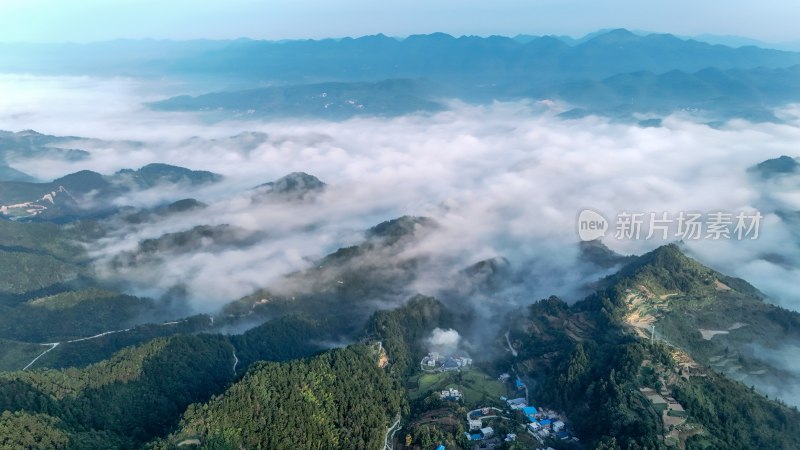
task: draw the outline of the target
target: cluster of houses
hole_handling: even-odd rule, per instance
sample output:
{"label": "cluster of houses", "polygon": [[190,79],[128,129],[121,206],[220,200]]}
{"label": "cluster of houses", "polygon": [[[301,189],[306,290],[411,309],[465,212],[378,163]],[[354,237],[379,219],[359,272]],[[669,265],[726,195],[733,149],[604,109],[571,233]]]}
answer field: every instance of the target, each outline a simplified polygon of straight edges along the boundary
{"label": "cluster of houses", "polygon": [[465,433],[468,440],[475,441],[489,439],[495,436],[495,431],[491,426],[483,427],[483,419],[494,417],[502,410],[495,408],[485,407],[483,408],[474,410],[469,412],[467,416],[469,431]]}
{"label": "cluster of houses", "polygon": [[462,392],[457,389],[453,388],[448,388],[440,392],[440,399],[448,401],[461,401],[463,397]]}
{"label": "cluster of houses", "polygon": [[[465,432],[467,439],[471,441],[477,441],[489,439],[493,438],[495,435],[495,430],[491,427],[482,427],[478,419],[478,428],[476,429],[471,428],[469,432]],[[516,441],[517,437],[516,433],[507,433],[503,439],[506,442],[511,442]]]}
{"label": "cluster of houses", "polygon": [[549,438],[554,438],[564,440],[572,438],[566,430],[566,426],[559,416],[552,411],[542,410],[532,406],[527,406],[522,408],[522,412],[529,422],[526,426],[528,432],[539,439],[542,440]]}
{"label": "cluster of houses", "polygon": [[541,441],[548,438],[552,438],[565,440],[572,438],[566,430],[566,426],[560,416],[554,412],[546,409],[528,405],[525,398],[515,398],[513,399],[504,399],[512,410],[520,410],[527,420],[526,428],[529,433]]}
{"label": "cluster of houses", "polygon": [[442,355],[437,352],[431,352],[426,356],[422,358],[421,365],[421,369],[427,371],[455,371],[473,365],[473,359],[465,356],[458,356]]}

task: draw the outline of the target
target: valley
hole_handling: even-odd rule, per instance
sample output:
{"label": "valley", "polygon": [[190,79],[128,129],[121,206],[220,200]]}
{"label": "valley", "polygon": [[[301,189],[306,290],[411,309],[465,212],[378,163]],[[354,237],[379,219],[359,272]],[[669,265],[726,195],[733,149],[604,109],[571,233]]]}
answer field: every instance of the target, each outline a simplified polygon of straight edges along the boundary
{"label": "valley", "polygon": [[[607,28],[577,37],[555,34],[464,35],[417,30],[398,37],[370,31],[356,37],[327,37],[298,26],[305,38],[272,40],[225,36],[212,39],[113,39],[101,42],[5,42],[9,23],[0,34],[0,149],[0,450],[344,449],[349,450],[798,450],[800,444],[800,297],[794,283],[800,273],[800,54],[790,45],[721,45],[738,39]],[[130,27],[168,19],[175,4],[144,9],[132,3],[121,8]],[[304,20],[338,23],[346,9],[316,15],[319,5],[304,12]],[[262,33],[273,18],[259,2],[249,2]],[[0,24],[28,6],[20,3],[0,13]],[[215,27],[234,11],[227,5],[214,11]],[[487,17],[508,6],[477,8]],[[211,7],[197,3],[186,17]]]}

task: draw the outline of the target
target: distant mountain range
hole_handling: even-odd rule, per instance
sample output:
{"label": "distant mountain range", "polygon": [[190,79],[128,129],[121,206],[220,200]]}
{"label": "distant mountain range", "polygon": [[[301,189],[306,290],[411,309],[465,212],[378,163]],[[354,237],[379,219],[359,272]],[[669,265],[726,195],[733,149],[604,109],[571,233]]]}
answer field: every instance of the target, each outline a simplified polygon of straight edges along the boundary
{"label": "distant mountain range", "polygon": [[437,101],[441,91],[429,83],[411,80],[385,80],[377,83],[359,82],[334,82],[251,89],[242,91],[213,93],[195,97],[187,96],[180,96],[149,104],[154,109],[168,111],[204,111],[221,114],[224,118],[232,113],[244,117],[257,117],[308,116],[335,119],[343,119],[359,115],[391,116],[423,111],[432,112],[444,109],[443,105]]}
{"label": "distant mountain range", "polygon": [[295,117],[304,116],[339,119],[360,115],[391,116],[415,112],[431,112],[445,108],[442,99],[456,98],[470,102],[489,102],[494,100],[545,99],[561,100],[577,108],[569,117],[595,113],[628,119],[635,113],[664,115],[677,111],[691,112],[706,122],[738,117],[759,121],[776,120],[771,110],[785,103],[800,101],[800,53],[748,46],[731,47],[663,34],[640,35],[624,29],[598,31],[578,40],[552,36],[480,37],[436,33],[397,39],[380,34],[356,38],[286,41],[116,41],[84,45],[0,44],[0,71],[13,72],[171,78],[180,80],[195,96],[182,95],[150,104],[153,108],[170,111],[207,111],[225,116]]}
{"label": "distant mountain range", "polygon": [[588,79],[556,82],[544,85],[538,80],[524,80],[483,89],[482,99],[474,98],[475,92],[468,89],[456,92],[452,85],[436,84],[420,80],[387,80],[377,83],[345,82],[284,86],[241,91],[221,92],[194,97],[180,96],[149,104],[152,108],[164,111],[186,111],[205,112],[223,118],[236,117],[318,117],[330,119],[343,119],[358,115],[381,116],[396,116],[414,112],[430,113],[445,109],[444,98],[454,96],[473,101],[537,99],[558,100],[573,107],[561,117],[574,118],[595,114],[627,119],[638,113],[661,117],[677,112],[711,122],[733,118],[743,118],[757,122],[778,120],[772,110],[786,103],[800,101],[800,65],[787,68],[771,69],[766,68],[721,70],[710,68],[693,73],[677,70],[659,74],[647,71],[620,74],[599,80]]}
{"label": "distant mountain range", "polygon": [[691,40],[684,40],[668,34],[637,35],[623,28],[599,33],[572,46],[552,36],[536,37],[526,41],[500,36],[483,37],[469,36],[456,37],[442,33],[415,35],[400,39],[379,35],[339,39],[284,41],[280,42],[247,40],[225,41],[116,41],[92,44],[0,44],[0,69],[7,71],[65,72],[91,74],[126,73],[130,75],[169,74],[197,75],[224,74],[228,77],[301,83],[328,81],[374,81],[390,78],[412,78],[423,77],[435,80],[490,81],[535,78],[550,80],[560,79],[565,75],[572,79],[598,79],[625,72],[648,71],[659,73],[671,70],[697,71],[710,67],[726,70],[734,68],[781,67],[800,64],[800,54],[756,47],[733,48]]}

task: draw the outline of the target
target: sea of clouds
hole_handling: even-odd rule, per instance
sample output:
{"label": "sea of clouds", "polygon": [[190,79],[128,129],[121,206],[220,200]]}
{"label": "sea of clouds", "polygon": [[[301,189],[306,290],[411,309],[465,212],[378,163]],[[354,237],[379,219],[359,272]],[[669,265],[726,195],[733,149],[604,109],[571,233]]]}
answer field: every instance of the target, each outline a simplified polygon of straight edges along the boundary
{"label": "sea of clouds", "polygon": [[[152,112],[143,103],[166,96],[176,86],[118,78],[101,80],[85,77],[44,77],[0,75],[0,121],[7,130],[33,129],[43,133],[94,138],[74,144],[91,152],[91,159],[72,163],[58,160],[16,160],[14,167],[46,181],[84,168],[106,173],[158,161],[223,174],[226,181],[214,186],[184,192],[159,188],[117,199],[120,204],[148,206],[190,196],[212,205],[207,210],[141,226],[121,228],[92,249],[99,260],[135,246],[140,240],[205,224],[231,224],[246,230],[267,232],[269,238],[247,248],[180,256],[161,267],[128,273],[152,296],[180,281],[188,287],[200,310],[211,310],[306,265],[341,246],[358,243],[362,231],[382,221],[406,214],[433,217],[442,228],[408,251],[439,255],[441,261],[459,269],[483,259],[502,256],[535,272],[533,299],[559,294],[569,298],[586,279],[585,272],[574,270],[578,256],[576,225],[577,212],[589,207],[611,218],[620,212],[761,211],[764,216],[758,240],[687,240],[687,250],[707,265],[749,281],[782,306],[800,311],[800,294],[790,287],[797,278],[800,257],[794,232],[773,211],[800,211],[796,184],[759,183],[745,170],[758,162],[785,154],[797,157],[800,138],[800,108],[790,106],[780,112],[785,124],[734,122],[715,127],[673,116],[665,118],[661,127],[647,128],[598,117],[562,121],[556,114],[564,109],[551,102],[525,102],[472,105],[453,102],[449,111],[392,118],[358,118],[340,122],[291,119],[270,121],[238,120],[212,122],[193,114]],[[314,202],[252,204],[249,188],[297,171],[311,173],[330,185]],[[615,240],[612,229],[602,242],[622,254],[641,253],[675,239]],[[436,280],[420,280],[420,289],[435,289]],[[780,255],[780,263],[763,255]]]}

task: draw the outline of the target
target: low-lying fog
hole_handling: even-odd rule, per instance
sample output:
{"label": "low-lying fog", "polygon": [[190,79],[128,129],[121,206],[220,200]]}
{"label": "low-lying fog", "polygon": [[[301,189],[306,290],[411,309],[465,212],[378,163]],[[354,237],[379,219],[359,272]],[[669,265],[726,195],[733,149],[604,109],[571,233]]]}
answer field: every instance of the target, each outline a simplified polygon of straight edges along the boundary
{"label": "low-lying fog", "polygon": [[[101,276],[126,280],[136,294],[158,297],[177,284],[185,285],[193,310],[212,313],[228,302],[274,282],[289,272],[309,267],[316,258],[363,239],[363,231],[377,223],[403,215],[430,216],[442,226],[397,256],[430,255],[431,269],[420,275],[411,290],[431,295],[452,286],[453,274],[482,259],[503,255],[518,270],[528,271],[514,301],[528,302],[554,294],[573,302],[585,294],[584,285],[608,273],[589,269],[579,258],[576,220],[580,211],[590,207],[612,221],[620,212],[668,214],[672,217],[683,211],[762,212],[758,239],[686,240],[687,250],[702,262],[728,274],[746,279],[783,307],[800,311],[798,233],[774,213],[800,211],[799,179],[791,177],[773,181],[758,181],[745,170],[766,159],[800,153],[800,106],[778,111],[785,124],[731,122],[714,128],[676,115],[664,119],[661,127],[648,128],[596,117],[563,121],[556,116],[567,107],[553,102],[498,103],[480,106],[452,102],[450,112],[394,118],[358,118],[342,122],[290,119],[281,121],[233,120],[215,123],[196,115],[151,112],[141,104],[181,92],[174,85],[121,79],[64,78],[0,75],[0,128],[13,131],[33,129],[42,133],[96,138],[74,144],[92,153],[90,159],[76,162],[53,160],[15,160],[11,166],[45,181],[85,168],[104,173],[160,162],[224,174],[224,182],[194,191],[158,188],[117,199],[119,205],[151,206],[191,196],[211,205],[206,209],[144,224],[120,224],[114,233],[89,247]],[[134,249],[140,240],[203,225],[229,224],[262,237],[250,245],[238,247],[205,247],[155,263],[119,270],[110,269],[109,261],[122,251]],[[312,201],[252,203],[250,188],[300,170],[327,182],[329,187]],[[674,239],[615,240],[613,227],[603,243],[624,254],[645,252]],[[797,404],[797,385],[780,389],[765,385],[765,391]]]}

